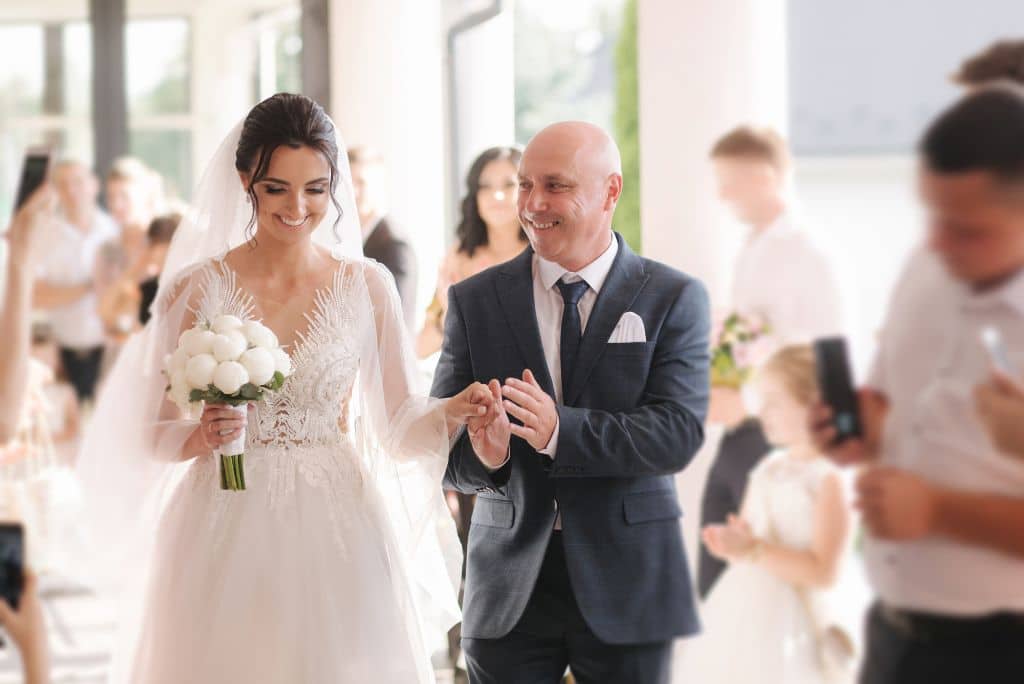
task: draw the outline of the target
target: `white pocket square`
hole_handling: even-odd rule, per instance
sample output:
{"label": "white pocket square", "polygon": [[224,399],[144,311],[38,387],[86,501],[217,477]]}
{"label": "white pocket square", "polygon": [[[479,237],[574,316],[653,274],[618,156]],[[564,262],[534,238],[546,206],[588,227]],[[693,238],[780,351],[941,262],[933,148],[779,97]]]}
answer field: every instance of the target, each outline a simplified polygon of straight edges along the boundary
{"label": "white pocket square", "polygon": [[644,324],[640,316],[633,312],[625,312],[618,322],[611,335],[608,342],[609,344],[632,343],[642,343],[647,341]]}

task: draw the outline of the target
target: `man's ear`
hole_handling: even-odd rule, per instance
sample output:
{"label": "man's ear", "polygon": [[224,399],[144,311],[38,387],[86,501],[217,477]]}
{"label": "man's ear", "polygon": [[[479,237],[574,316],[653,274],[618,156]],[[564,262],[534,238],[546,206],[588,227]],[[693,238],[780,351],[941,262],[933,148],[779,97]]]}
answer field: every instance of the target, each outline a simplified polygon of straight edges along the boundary
{"label": "man's ear", "polygon": [[623,187],[623,178],[621,174],[615,173],[608,178],[608,187],[605,205],[605,210],[610,210],[615,207],[621,195]]}

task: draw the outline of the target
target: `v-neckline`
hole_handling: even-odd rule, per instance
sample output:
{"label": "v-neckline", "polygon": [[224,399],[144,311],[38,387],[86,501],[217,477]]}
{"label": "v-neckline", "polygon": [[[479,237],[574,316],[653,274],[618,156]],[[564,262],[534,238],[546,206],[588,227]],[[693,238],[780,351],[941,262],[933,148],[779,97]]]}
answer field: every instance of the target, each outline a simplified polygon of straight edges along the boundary
{"label": "v-neckline", "polygon": [[335,286],[337,273],[332,277],[329,283],[316,288],[313,292],[313,305],[311,309],[301,313],[306,322],[305,330],[296,330],[294,339],[287,344],[283,343],[280,334],[265,324],[265,313],[263,307],[259,305],[255,296],[241,285],[238,271],[227,263],[227,254],[219,260],[220,265],[231,276],[234,283],[234,290],[248,300],[249,308],[255,318],[274,333],[279,342],[280,347],[289,355],[293,362],[297,360],[299,350],[304,348],[317,325],[317,318],[325,318],[325,314],[322,304],[325,294],[331,291]]}

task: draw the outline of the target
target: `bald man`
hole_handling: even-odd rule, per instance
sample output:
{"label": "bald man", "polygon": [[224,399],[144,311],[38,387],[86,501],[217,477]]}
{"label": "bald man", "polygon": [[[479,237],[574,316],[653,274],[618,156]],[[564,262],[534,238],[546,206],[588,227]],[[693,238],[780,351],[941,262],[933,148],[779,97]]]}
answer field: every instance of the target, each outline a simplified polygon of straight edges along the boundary
{"label": "bald man", "polygon": [[679,524],[680,515],[673,475],[684,468],[701,445],[708,394],[709,303],[702,283],[662,264],[635,255],[611,226],[623,182],[617,145],[603,130],[590,124],[567,122],[546,127],[527,145],[519,172],[519,215],[532,246],[519,257],[451,287],[444,342],[432,394],[448,398],[473,379],[489,383],[498,407],[453,441],[444,485],[477,496],[469,539],[462,636],[472,683],[557,684],[569,666],[579,684],[668,682],[671,640],[699,630]]}

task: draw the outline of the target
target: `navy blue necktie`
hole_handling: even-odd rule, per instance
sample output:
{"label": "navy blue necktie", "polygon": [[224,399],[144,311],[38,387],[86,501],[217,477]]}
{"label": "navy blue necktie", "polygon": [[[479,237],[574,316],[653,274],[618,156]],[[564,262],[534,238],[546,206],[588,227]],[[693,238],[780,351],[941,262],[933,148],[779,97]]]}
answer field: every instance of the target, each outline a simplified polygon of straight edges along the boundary
{"label": "navy blue necktie", "polygon": [[569,283],[559,280],[557,286],[564,301],[564,306],[561,324],[561,332],[560,355],[561,363],[562,395],[563,401],[568,394],[569,384],[575,364],[582,336],[582,326],[578,306],[579,302],[590,286],[583,280]]}

